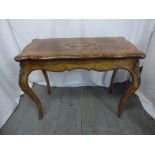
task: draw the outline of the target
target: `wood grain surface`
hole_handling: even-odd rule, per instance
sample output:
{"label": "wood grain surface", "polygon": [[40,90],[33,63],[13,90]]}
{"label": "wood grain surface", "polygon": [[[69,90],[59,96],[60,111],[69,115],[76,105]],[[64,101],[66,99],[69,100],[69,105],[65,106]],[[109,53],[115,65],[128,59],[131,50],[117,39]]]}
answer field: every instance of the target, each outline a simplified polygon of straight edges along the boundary
{"label": "wood grain surface", "polygon": [[133,44],[126,40],[122,37],[105,37],[103,38],[65,38],[39,39],[35,39],[29,44],[25,47],[22,53],[15,57],[16,62],[17,61],[28,60],[49,60],[68,59],[89,59],[114,58],[136,58],[141,59],[139,58],[144,58],[144,53],[140,52]]}

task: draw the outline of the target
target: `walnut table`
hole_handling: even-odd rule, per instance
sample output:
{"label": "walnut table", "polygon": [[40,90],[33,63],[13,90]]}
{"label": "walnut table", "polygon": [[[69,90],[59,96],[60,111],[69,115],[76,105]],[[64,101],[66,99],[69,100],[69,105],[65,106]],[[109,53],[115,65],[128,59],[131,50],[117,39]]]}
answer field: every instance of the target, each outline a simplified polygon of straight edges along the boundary
{"label": "walnut table", "polygon": [[128,41],[121,37],[106,37],[102,38],[67,38],[39,39],[35,39],[28,45],[24,48],[23,52],[15,57],[16,61],[20,62],[20,67],[19,84],[21,88],[34,102],[39,112],[39,119],[43,118],[43,110],[42,105],[39,99],[29,86],[28,83],[28,78],[30,73],[35,70],[41,70],[45,78],[47,85],[49,95],[50,93],[50,85],[46,71],[59,72],[66,71],[64,70],[82,69],[100,71],[114,70],[111,82],[112,86],[117,70],[118,69],[124,69],[128,71],[131,75],[132,79],[130,86],[124,94],[120,101],[118,105],[118,116],[120,116],[123,110],[124,105],[129,96],[133,95],[139,86],[140,82],[139,69],[139,60],[145,57],[144,53],[138,51],[136,47]]}

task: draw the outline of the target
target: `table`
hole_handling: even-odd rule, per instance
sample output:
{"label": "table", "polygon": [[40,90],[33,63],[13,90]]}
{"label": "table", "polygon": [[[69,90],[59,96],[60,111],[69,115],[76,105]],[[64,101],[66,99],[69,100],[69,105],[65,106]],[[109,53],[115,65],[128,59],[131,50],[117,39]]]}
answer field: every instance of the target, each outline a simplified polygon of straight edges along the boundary
{"label": "table", "polygon": [[100,71],[114,70],[112,77],[110,86],[110,90],[112,89],[112,85],[116,75],[118,69],[123,69],[127,70],[130,74],[132,78],[131,83],[129,87],[124,94],[118,104],[118,116],[120,117],[122,112],[124,108],[125,103],[129,96],[133,95],[135,91],[136,91],[140,84],[139,65],[139,59],[143,59],[146,55],[140,51],[131,43],[122,37],[98,37],[96,38],[59,38],[39,39],[35,39],[23,49],[22,53],[15,57],[15,61],[20,62],[19,84],[24,93],[28,95],[35,103],[39,113],[39,119],[43,119],[43,110],[42,105],[39,99],[33,91],[29,86],[28,82],[28,78],[31,72],[35,70],[41,70],[44,76],[47,86],[49,95],[51,91],[49,79],[46,71],[61,72],[67,70],[69,71],[75,69],[82,69]]}

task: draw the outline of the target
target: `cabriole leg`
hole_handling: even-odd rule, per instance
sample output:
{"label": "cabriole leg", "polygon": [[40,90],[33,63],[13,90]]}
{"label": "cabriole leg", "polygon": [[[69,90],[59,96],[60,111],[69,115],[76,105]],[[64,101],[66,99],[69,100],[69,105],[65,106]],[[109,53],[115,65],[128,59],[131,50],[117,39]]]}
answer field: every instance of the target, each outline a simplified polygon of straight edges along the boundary
{"label": "cabriole leg", "polygon": [[109,89],[109,93],[112,93],[112,86],[115,80],[117,72],[118,72],[118,69],[115,69],[113,72],[111,80]]}
{"label": "cabriole leg", "polygon": [[133,95],[138,88],[140,84],[140,79],[139,68],[138,63],[133,67],[134,68],[129,71],[131,75],[132,79],[131,83],[129,87],[122,98],[121,99],[118,105],[118,117],[120,117],[124,108],[125,103],[129,97]]}
{"label": "cabriole leg", "polygon": [[47,86],[48,94],[52,93],[51,92],[51,89],[49,79],[46,71],[44,70],[42,70],[43,75],[45,79]]}
{"label": "cabriole leg", "polygon": [[39,99],[29,86],[28,81],[28,77],[30,73],[30,71],[23,70],[25,69],[21,66],[20,68],[19,83],[20,86],[24,93],[32,99],[36,105],[39,113],[39,119],[42,119],[43,117],[43,110],[42,105]]}

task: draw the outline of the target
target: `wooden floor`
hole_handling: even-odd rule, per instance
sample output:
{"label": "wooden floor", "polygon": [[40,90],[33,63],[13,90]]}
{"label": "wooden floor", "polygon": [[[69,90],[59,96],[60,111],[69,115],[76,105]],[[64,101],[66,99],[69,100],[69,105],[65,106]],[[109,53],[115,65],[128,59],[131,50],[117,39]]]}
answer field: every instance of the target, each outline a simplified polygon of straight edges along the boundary
{"label": "wooden floor", "polygon": [[115,84],[113,88],[113,94],[108,94],[108,89],[101,87],[96,87],[56,88],[57,87],[52,88],[52,92],[50,96],[47,93],[46,87],[35,84],[33,87],[34,90],[40,98],[43,103],[44,113],[44,119],[39,121],[38,118],[38,114],[35,106],[33,102],[25,95],[21,96],[20,103],[18,107],[14,113],[1,130],[0,134],[58,134],[72,134],[76,135],[83,134],[104,134],[108,135],[115,134],[155,134],[155,122],[143,109],[137,96],[135,95],[131,97],[128,101],[126,105],[125,110],[121,118],[118,118],[116,112],[117,108],[117,104],[121,96],[124,91],[125,84]]}

